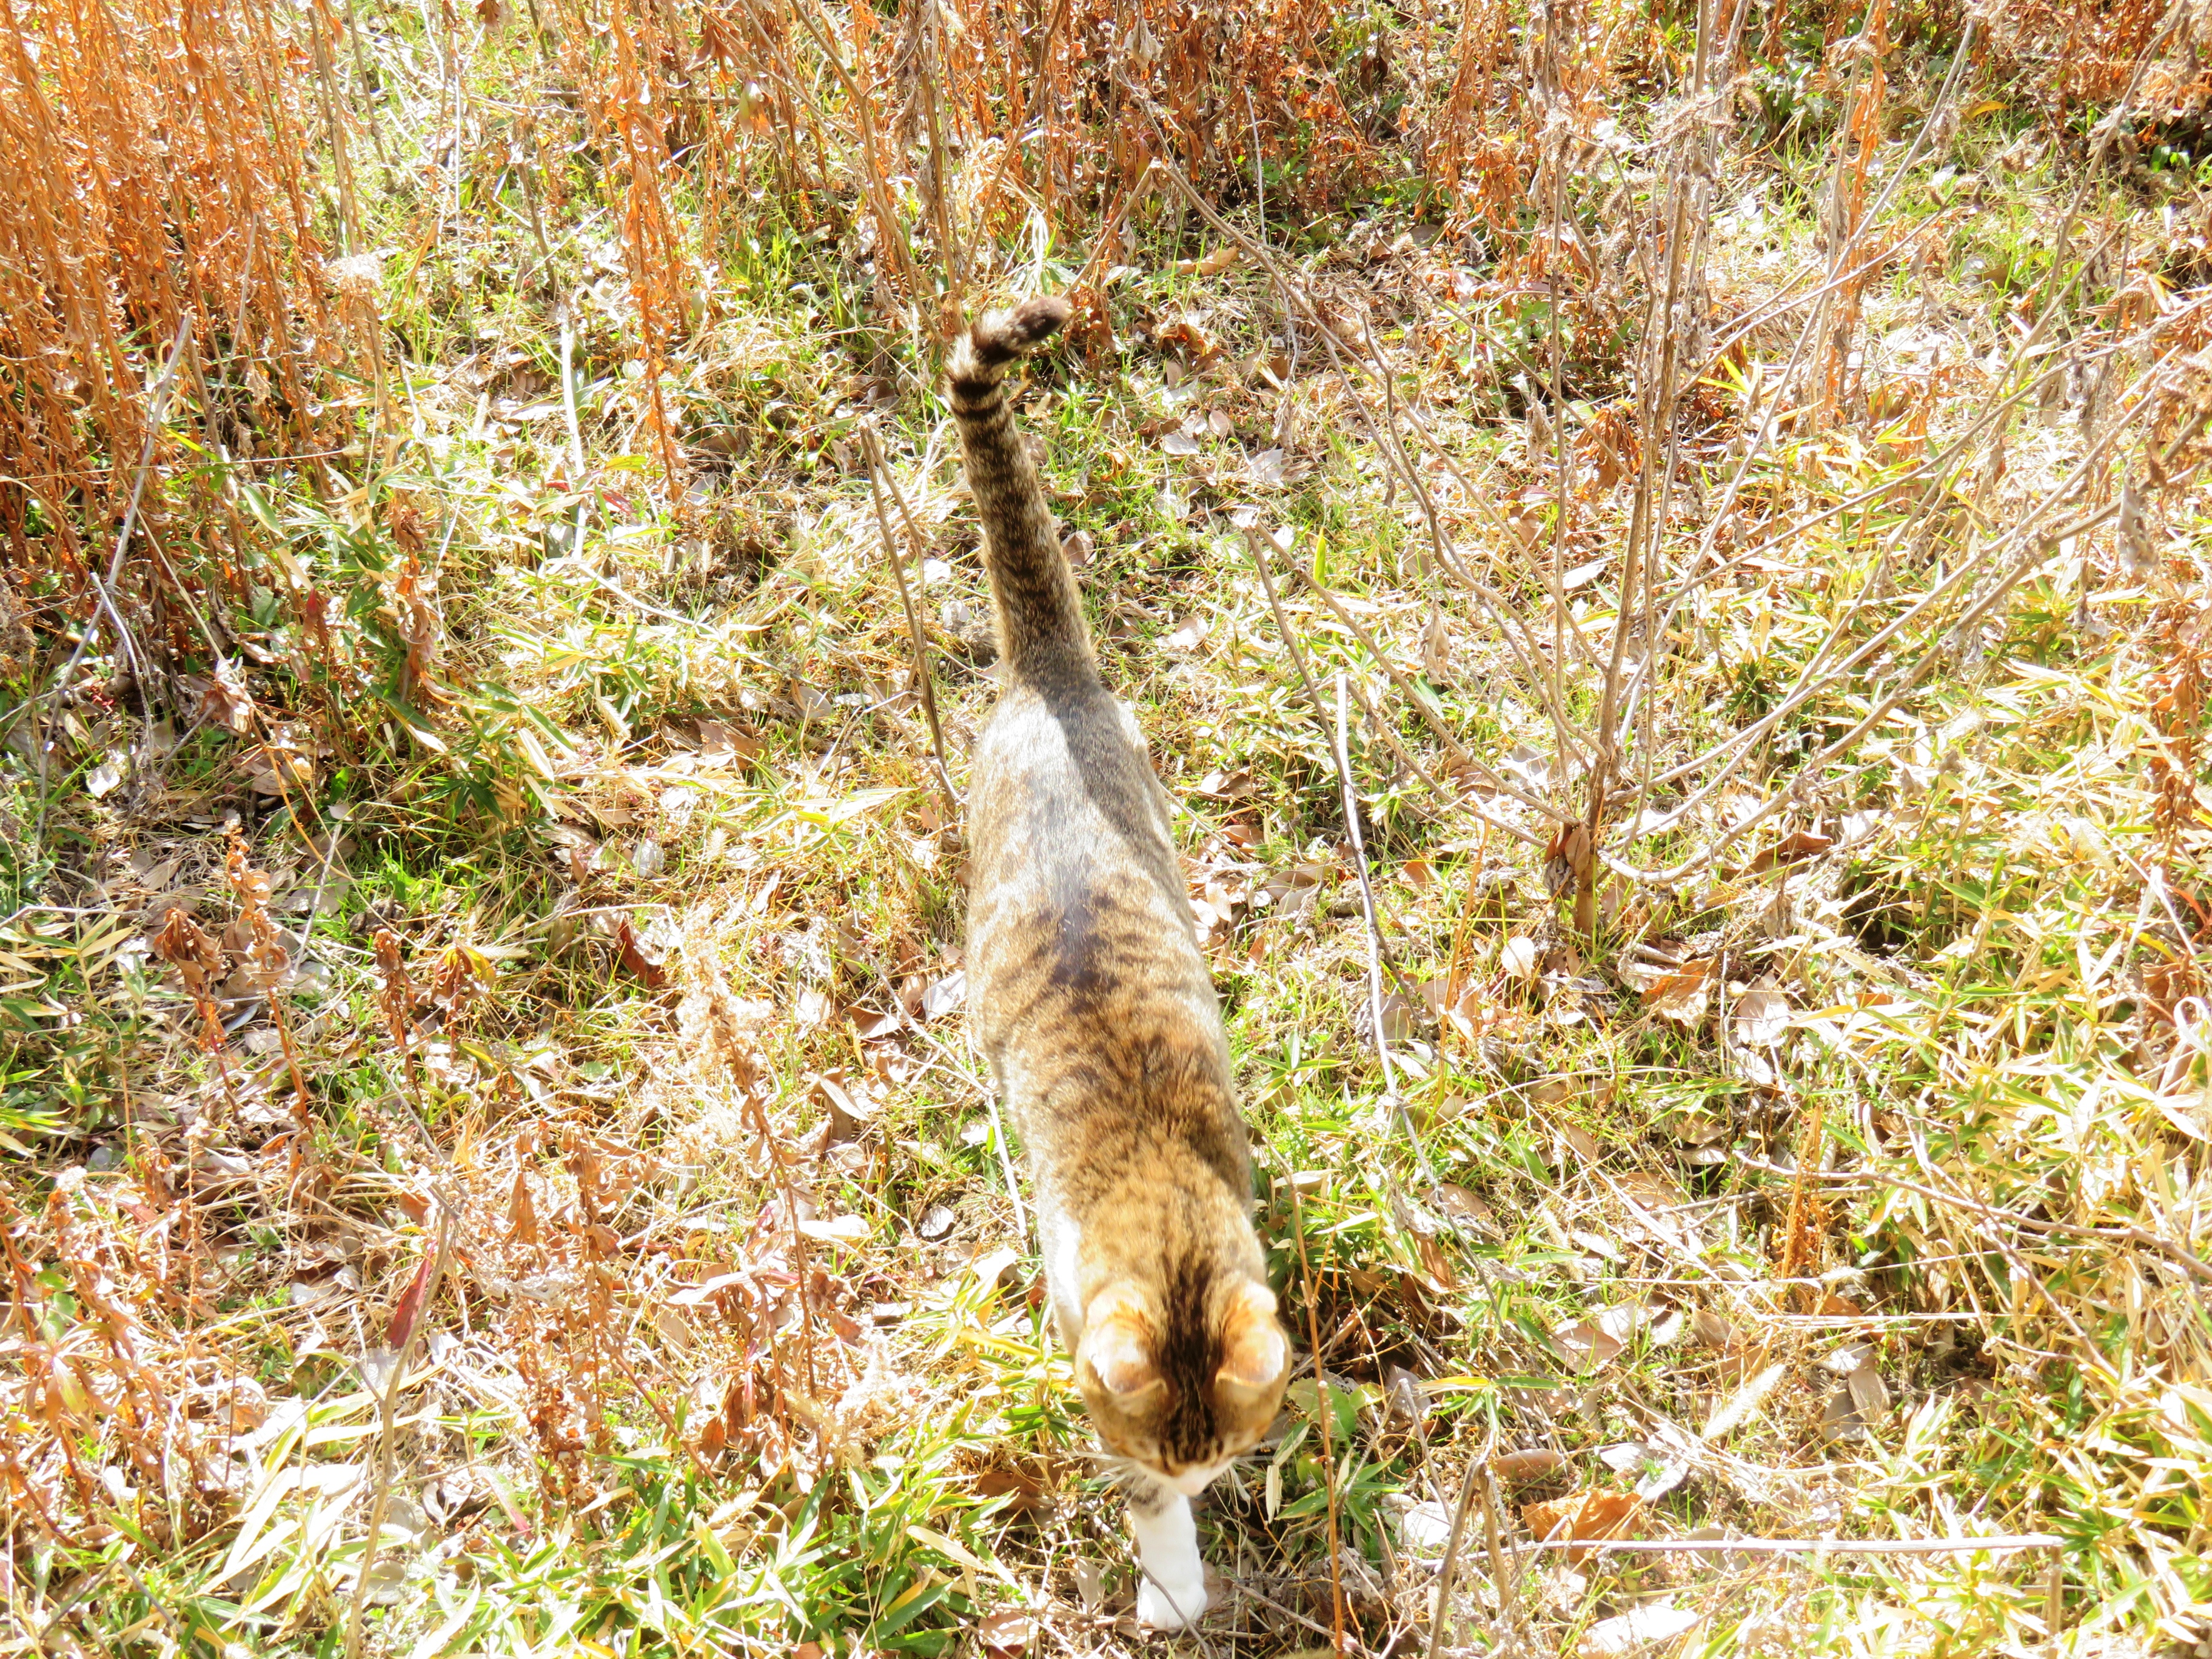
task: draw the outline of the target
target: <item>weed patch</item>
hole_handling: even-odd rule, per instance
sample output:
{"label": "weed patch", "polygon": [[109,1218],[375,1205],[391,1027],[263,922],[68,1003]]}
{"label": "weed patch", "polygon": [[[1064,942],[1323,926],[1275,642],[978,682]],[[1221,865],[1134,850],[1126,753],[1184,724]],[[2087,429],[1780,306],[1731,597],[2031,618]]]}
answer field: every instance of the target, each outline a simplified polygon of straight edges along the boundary
{"label": "weed patch", "polygon": [[15,1644],[46,1654],[1093,1653],[1134,1640],[1135,1568],[1046,1310],[1025,1185],[963,1031],[962,787],[994,687],[988,591],[935,379],[947,324],[994,297],[1065,291],[1077,318],[1022,394],[1102,660],[1166,782],[1253,1131],[1262,1237],[1300,1354],[1283,1418],[1200,1511],[1223,1585],[1203,1640],[1239,1652],[2197,1652],[2212,1592],[2201,1495],[2212,1478],[2212,1030],[2205,774],[2208,356],[2200,32],[2187,7],[1376,7],[635,5],[234,7],[125,3],[0,20],[0,1582]]}

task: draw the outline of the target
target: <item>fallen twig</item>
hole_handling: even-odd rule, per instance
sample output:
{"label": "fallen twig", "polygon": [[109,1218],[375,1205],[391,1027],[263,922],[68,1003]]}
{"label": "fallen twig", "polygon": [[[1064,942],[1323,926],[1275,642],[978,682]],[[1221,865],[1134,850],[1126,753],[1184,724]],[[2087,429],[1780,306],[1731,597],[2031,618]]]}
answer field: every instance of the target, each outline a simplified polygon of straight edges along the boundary
{"label": "fallen twig", "polygon": [[1902,1540],[1778,1539],[1656,1540],[1611,1539],[1549,1539],[1532,1540],[1522,1547],[1540,1551],[1617,1552],[1657,1554],[1738,1553],[1778,1555],[1809,1553],[1914,1556],[1988,1550],[2002,1551],[2062,1547],[2068,1540],[2053,1534],[2027,1534],[1968,1538]]}

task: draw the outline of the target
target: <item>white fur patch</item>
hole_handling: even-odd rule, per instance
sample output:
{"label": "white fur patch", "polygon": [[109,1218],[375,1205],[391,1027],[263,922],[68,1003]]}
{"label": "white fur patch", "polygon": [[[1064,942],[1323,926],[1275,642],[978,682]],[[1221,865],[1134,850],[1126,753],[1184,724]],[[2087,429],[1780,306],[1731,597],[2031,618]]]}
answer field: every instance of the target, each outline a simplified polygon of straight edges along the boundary
{"label": "white fur patch", "polygon": [[1047,1285],[1060,1334],[1072,1358],[1084,1330],[1084,1310],[1078,1293],[1080,1229],[1047,1199],[1040,1201],[1038,1227]]}
{"label": "white fur patch", "polygon": [[1170,1495],[1157,1513],[1147,1516],[1132,1508],[1129,1519],[1146,1578],[1139,1591],[1137,1615],[1143,1625],[1154,1629],[1179,1629],[1194,1622],[1208,1606],[1202,1560],[1198,1549],[1194,1522],[1187,1496]]}
{"label": "white fur patch", "polygon": [[1229,1462],[1225,1460],[1214,1465],[1188,1470],[1180,1474],[1168,1478],[1167,1484],[1187,1498],[1196,1496],[1229,1468]]}
{"label": "white fur patch", "polygon": [[1077,1297],[1080,1243],[1079,1228],[1071,1220],[1063,1218],[1057,1220],[1048,1266],[1048,1278],[1055,1299],[1074,1304]]}

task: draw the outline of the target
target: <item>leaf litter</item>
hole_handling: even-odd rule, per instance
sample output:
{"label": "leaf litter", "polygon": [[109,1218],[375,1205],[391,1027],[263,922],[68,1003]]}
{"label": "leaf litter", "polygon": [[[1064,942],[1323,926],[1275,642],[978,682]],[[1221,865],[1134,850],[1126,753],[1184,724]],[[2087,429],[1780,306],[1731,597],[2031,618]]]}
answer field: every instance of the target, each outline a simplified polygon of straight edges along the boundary
{"label": "leaf litter", "polygon": [[[2119,187],[2082,272],[2055,275],[2054,328],[2006,214],[2103,176],[2094,156],[2018,143],[2115,103],[2155,21],[2119,6],[2090,51],[2013,8],[1971,62],[1974,115],[1915,124],[1942,100],[1924,41],[1889,49],[1870,15],[1825,48],[1778,26],[1747,35],[1747,73],[1814,77],[1844,110],[1819,225],[1760,194],[1766,141],[1678,165],[1613,118],[1522,132],[1460,72],[1504,28],[1494,7],[1446,33],[1397,17],[1341,64],[1263,19],[1214,50],[1078,8],[1173,119],[1228,124],[1164,153],[1193,158],[1208,208],[1265,185],[1267,235],[1167,246],[1132,198],[1120,231],[1062,149],[1097,117],[1070,82],[1031,144],[982,133],[1000,56],[825,13],[828,83],[798,37],[756,39],[710,11],[539,42],[547,21],[490,6],[428,57],[375,6],[325,40],[240,17],[228,35],[263,89],[213,70],[157,4],[89,52],[40,41],[42,106],[67,141],[9,172],[18,406],[62,495],[9,498],[34,606],[8,611],[9,660],[46,664],[7,740],[11,1557],[53,1644],[90,1651],[185,1626],[283,1651],[357,1586],[393,1650],[635,1636],[641,1585],[667,1641],[740,1632],[805,1658],[963,1641],[1001,1655],[1103,1642],[1133,1590],[1077,1435],[989,1086],[957,1039],[963,854],[934,766],[921,681],[853,487],[857,422],[880,429],[933,618],[984,613],[953,469],[904,411],[934,239],[957,226],[969,293],[1034,279],[995,238],[1008,202],[1102,252],[1077,342],[1031,378],[1045,466],[1193,860],[1192,909],[1231,1006],[1271,1237],[1296,1192],[1313,1277],[1279,1280],[1346,1413],[1337,1462],[1288,1422],[1200,1515],[1254,1594],[1224,1604],[1286,1650],[1330,1618],[1338,1578],[1367,1638],[1434,1612],[1426,1568],[1389,1578],[1325,1532],[1397,1492],[1425,1562],[1456,1479],[1486,1453],[1510,1537],[2063,1528],[2097,1548],[1960,1565],[1941,1553],[1793,1575],[1746,1571],[1736,1601],[1690,1569],[1583,1552],[1512,1617],[1463,1581],[1441,1621],[1459,1639],[1532,1620],[1591,1651],[1820,1626],[1869,1595],[2024,1650],[2133,1595],[2160,1641],[2197,1641],[2198,1549],[2166,1501],[2203,1484],[2202,539],[2180,504],[2199,463],[2202,234]],[[1257,494],[1368,638],[1300,591],[1290,629],[1365,707],[1352,736],[1389,980],[1377,1030],[1343,987],[1364,973],[1364,919],[1327,745],[1237,550],[1208,540]],[[1671,191],[1703,216],[1686,364],[1648,475],[1680,481],[1631,550],[1655,372],[1649,252]],[[775,265],[672,184],[689,156],[809,181]],[[1793,265],[1874,236],[1881,280],[1816,283],[1828,311],[1790,384]],[[981,651],[926,667],[956,787],[987,707]],[[1360,191],[1410,134],[1439,179],[1442,220],[1403,224]],[[1564,94],[1638,126],[1652,95],[1571,29]],[[322,47],[380,100],[337,128],[301,118]],[[1624,763],[1594,808],[1600,665],[1617,647]],[[508,168],[487,196],[434,143],[450,109]],[[1208,76],[1359,89],[1322,100],[1198,96]],[[117,193],[84,169],[143,155],[167,186]],[[1403,1060],[1404,1112],[1376,1111],[1377,1037]],[[2178,55],[2144,63],[2156,106],[2197,95]],[[323,264],[314,250],[391,234],[428,251]],[[145,433],[145,522],[111,543]],[[363,1570],[378,1456],[392,1454],[380,1552]],[[100,1571],[120,1529],[153,1528],[127,1581]],[[1869,203],[1948,200],[1942,218],[1860,222]],[[386,1437],[370,1390],[416,1340]],[[821,318],[863,319],[851,361],[819,349]],[[466,315],[480,334],[429,345],[407,319]],[[1923,493],[1923,460],[1965,438],[1966,465]],[[177,244],[158,204],[193,199],[207,222]],[[2024,417],[1972,438],[1967,417],[2026,396]]]}

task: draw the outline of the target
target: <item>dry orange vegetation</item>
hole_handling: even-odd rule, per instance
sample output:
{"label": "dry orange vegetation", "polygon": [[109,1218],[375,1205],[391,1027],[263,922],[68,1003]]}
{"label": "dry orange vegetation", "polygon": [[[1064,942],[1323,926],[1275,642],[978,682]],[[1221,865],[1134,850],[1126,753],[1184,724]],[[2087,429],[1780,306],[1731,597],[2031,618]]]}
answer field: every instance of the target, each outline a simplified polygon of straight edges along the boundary
{"label": "dry orange vegetation", "polygon": [[89,0],[0,20],[0,1577],[8,1653],[1061,1653],[1131,1646],[1132,1565],[1041,1305],[1027,1199],[963,1030],[961,787],[991,688],[987,598],[934,380],[946,325],[993,296],[1064,290],[1079,315],[1025,398],[1110,679],[1139,711],[1172,793],[1259,1154],[1262,1230],[1302,1354],[1285,1419],[1201,1516],[1224,1583],[1204,1641],[1233,1651],[2203,1653],[2212,1591],[2212,1009],[2206,767],[2212,238],[2202,7],[1901,4],[1143,3],[237,4]]}

